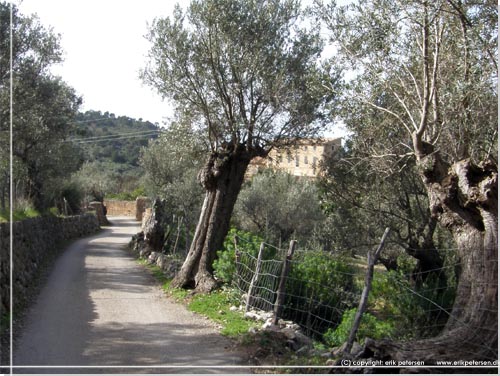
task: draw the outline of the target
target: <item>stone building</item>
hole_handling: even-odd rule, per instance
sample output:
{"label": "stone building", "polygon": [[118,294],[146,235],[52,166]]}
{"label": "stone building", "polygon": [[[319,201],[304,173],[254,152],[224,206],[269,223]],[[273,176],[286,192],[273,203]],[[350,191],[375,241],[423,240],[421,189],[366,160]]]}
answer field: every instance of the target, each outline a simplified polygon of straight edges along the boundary
{"label": "stone building", "polygon": [[333,139],[310,139],[298,140],[294,146],[283,148],[276,148],[271,151],[267,158],[254,158],[248,167],[246,175],[248,179],[262,169],[269,168],[279,169],[285,171],[294,176],[301,177],[306,177],[313,178],[317,176],[319,172],[320,162],[327,156],[331,155],[333,152],[341,147],[341,138]]}

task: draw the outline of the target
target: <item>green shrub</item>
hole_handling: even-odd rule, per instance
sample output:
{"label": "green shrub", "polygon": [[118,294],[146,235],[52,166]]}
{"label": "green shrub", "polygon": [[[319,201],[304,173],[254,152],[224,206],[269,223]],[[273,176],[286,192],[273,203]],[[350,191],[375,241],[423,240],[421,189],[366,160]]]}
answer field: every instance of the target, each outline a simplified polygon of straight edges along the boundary
{"label": "green shrub", "polygon": [[[13,212],[13,221],[20,221],[25,219],[37,217],[41,215],[39,211],[35,209],[29,200],[18,200],[15,204],[15,208]],[[10,212],[9,208],[5,208],[7,209],[1,213],[0,212],[0,216],[4,222],[8,222],[10,218]]]}
{"label": "green shrub", "polygon": [[123,192],[115,194],[111,193],[106,194],[106,198],[111,199],[121,200],[128,201],[135,201],[138,197],[142,196],[146,196],[145,189],[144,187],[139,187],[130,192]]}
{"label": "green shrub", "polygon": [[262,240],[261,238],[250,233],[239,230],[235,228],[231,228],[224,241],[222,250],[217,251],[217,258],[214,262],[213,266],[214,270],[214,274],[216,278],[227,284],[231,284],[235,275],[236,270],[235,255],[235,245],[234,243],[235,235],[238,239],[238,246],[241,252],[245,252],[250,254],[253,256],[257,256]]}
{"label": "green shrub", "polygon": [[[65,185],[60,195],[60,199],[57,201],[61,203],[61,207],[59,208],[59,212],[62,213],[68,212],[68,214],[76,214],[80,212],[80,207],[83,200],[83,193],[81,189],[77,184],[72,182]],[[64,200],[66,200],[66,205],[64,204]]]}
{"label": "green shrub", "polygon": [[47,210],[47,214],[53,216],[58,216],[59,214],[59,209],[56,207],[52,207]]}
{"label": "green shrub", "polygon": [[323,333],[334,322],[340,322],[343,311],[353,306],[356,302],[353,267],[341,256],[319,251],[299,252],[294,258],[287,282],[284,317],[294,321],[303,327],[308,335]]}
{"label": "green shrub", "polygon": [[[365,338],[368,337],[374,339],[391,338],[395,330],[393,322],[388,320],[380,320],[368,312],[365,312],[362,317],[360,325],[355,338],[358,343],[363,343]],[[334,347],[342,345],[343,343],[347,341],[353,324],[357,309],[353,308],[344,312],[341,323],[334,329],[331,328],[327,330],[323,336],[325,343],[329,346]]]}
{"label": "green shrub", "polygon": [[[368,302],[370,308],[374,314],[381,319],[390,319],[395,322],[394,331],[394,336],[401,339],[419,338],[431,335],[436,335],[444,326],[453,305],[455,294],[455,285],[441,286],[437,277],[430,276],[419,288],[413,287],[407,275],[402,275],[395,271],[390,272],[375,274]],[[444,311],[437,307],[444,307]]]}

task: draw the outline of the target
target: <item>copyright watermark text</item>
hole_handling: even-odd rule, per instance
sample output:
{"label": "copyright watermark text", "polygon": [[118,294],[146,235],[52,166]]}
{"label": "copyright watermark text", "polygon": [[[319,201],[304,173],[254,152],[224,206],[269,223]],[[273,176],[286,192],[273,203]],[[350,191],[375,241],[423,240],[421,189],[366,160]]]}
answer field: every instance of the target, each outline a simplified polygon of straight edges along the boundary
{"label": "copyright watermark text", "polygon": [[437,361],[433,364],[427,364],[423,361],[415,360],[384,360],[360,359],[356,360],[346,359],[342,359],[339,364],[343,367],[425,367],[423,366],[432,367],[498,367],[498,361],[487,361],[483,360],[479,361],[472,360],[464,361],[466,360],[446,361]]}

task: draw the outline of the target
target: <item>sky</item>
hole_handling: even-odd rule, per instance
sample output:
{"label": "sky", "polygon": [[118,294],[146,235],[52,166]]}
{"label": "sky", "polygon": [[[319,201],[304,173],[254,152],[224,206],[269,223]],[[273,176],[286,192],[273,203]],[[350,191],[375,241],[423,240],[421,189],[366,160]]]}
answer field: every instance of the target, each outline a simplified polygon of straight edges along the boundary
{"label": "sky", "polygon": [[52,72],[60,76],[83,97],[82,111],[91,110],[108,111],[118,116],[123,116],[150,121],[161,125],[167,118],[172,117],[172,109],[154,90],[143,84],[139,77],[139,71],[146,66],[149,43],[145,38],[148,28],[155,17],[163,17],[171,14],[176,2],[167,0],[143,0],[139,1],[123,0],[87,0],[83,1],[67,0],[20,0],[13,2],[18,5],[23,14],[37,14],[42,24],[53,28],[54,33],[61,35],[61,45],[64,52],[64,62],[53,67]]}
{"label": "sky", "polygon": [[[91,110],[113,113],[117,116],[126,116],[163,125],[173,116],[172,107],[153,89],[143,84],[139,76],[139,71],[145,67],[150,44],[145,37],[148,27],[156,17],[165,17],[170,16],[177,2],[186,7],[190,0],[87,0],[83,1],[69,0],[13,0],[24,15],[36,13],[44,26],[53,28],[54,33],[60,34],[60,41],[64,54],[64,62],[53,67],[52,72],[60,76],[83,97],[82,111]],[[327,136],[343,135],[341,129]]]}

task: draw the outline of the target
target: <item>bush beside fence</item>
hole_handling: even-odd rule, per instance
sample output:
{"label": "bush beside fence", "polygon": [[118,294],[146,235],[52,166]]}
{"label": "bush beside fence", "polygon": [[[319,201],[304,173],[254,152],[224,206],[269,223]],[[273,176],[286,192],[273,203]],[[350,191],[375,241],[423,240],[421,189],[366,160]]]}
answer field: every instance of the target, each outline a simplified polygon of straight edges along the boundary
{"label": "bush beside fence", "polygon": [[[437,336],[447,323],[455,321],[452,311],[456,287],[456,273],[462,266],[459,260],[449,257],[444,266],[425,279],[425,283],[415,284],[415,273],[374,269],[364,308],[359,311],[365,271],[356,269],[348,258],[317,251],[296,250],[290,261],[289,275],[283,276],[283,270],[288,250],[278,248],[263,242],[259,238],[232,232],[225,245],[232,243],[230,253],[220,252],[216,272],[220,271],[220,266],[225,265],[226,277],[239,292],[246,310],[255,309],[274,312],[274,320],[282,319],[291,320],[300,325],[304,333],[314,338],[323,340],[328,346],[339,346],[351,340],[363,343],[365,337],[376,339],[415,340]],[[280,282],[285,278],[284,300],[278,299]],[[441,254],[454,253],[455,249],[441,249]],[[444,274],[448,282],[444,287],[440,276]],[[227,278],[231,271],[235,274]],[[234,263],[230,267],[231,257]],[[357,311],[360,317],[356,321]],[[495,354],[495,348],[490,353]]]}

